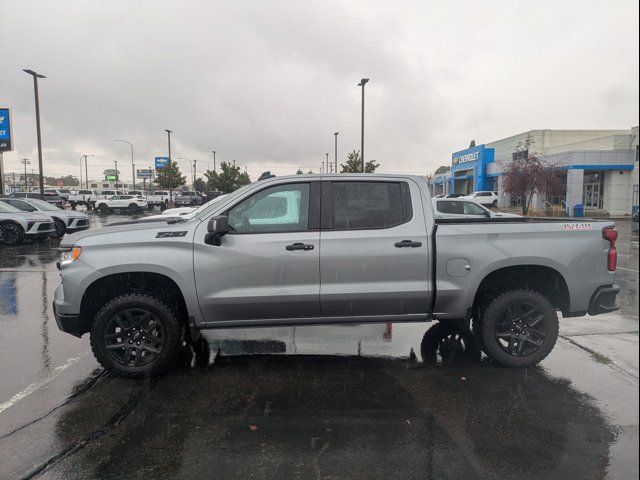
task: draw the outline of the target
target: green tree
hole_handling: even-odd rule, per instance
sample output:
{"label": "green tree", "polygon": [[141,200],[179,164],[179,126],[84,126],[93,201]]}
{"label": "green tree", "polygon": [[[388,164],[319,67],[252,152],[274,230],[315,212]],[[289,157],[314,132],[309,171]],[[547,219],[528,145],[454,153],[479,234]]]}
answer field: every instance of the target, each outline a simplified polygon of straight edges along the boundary
{"label": "green tree", "polygon": [[299,167],[296,173],[298,175],[304,174],[303,173],[303,172]]}
{"label": "green tree", "polygon": [[442,165],[444,166],[439,166],[435,171],[434,173],[435,175],[448,172],[450,171],[450,166]]}
{"label": "green tree", "polygon": [[226,194],[252,182],[251,181],[249,175],[245,172],[241,172],[239,167],[234,166],[232,163],[222,161],[220,165],[220,171],[211,171],[209,170],[204,173],[208,180],[209,189],[219,191]]}
{"label": "green tree", "polygon": [[[340,165],[341,167],[341,173],[362,173],[362,162],[359,151],[355,150],[348,154],[346,163]],[[375,162],[375,160],[370,160],[365,163],[364,173],[374,173],[375,171],[380,165]]]}
{"label": "green tree", "polygon": [[61,177],[63,184],[63,185],[68,186],[78,186],[79,182],[78,178],[72,175],[68,175]]}
{"label": "green tree", "polygon": [[201,178],[197,178],[194,182],[194,183],[193,187],[195,191],[203,192],[204,193],[208,193],[209,189],[208,187],[208,183]]}
{"label": "green tree", "polygon": [[162,188],[172,190],[177,188],[186,184],[186,177],[182,175],[175,161],[171,161],[164,167],[156,170],[156,178],[155,183]]}

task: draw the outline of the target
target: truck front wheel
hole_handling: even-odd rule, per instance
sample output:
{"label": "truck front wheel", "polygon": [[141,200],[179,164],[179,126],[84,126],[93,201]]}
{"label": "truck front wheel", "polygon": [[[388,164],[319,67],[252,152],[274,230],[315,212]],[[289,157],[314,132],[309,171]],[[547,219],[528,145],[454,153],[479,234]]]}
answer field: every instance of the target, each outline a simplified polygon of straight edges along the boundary
{"label": "truck front wheel", "polygon": [[478,333],[483,351],[491,358],[500,364],[509,367],[527,367],[537,364],[549,354],[555,345],[558,335],[558,320],[556,312],[553,306],[546,297],[539,293],[528,289],[518,289],[505,292],[493,299],[481,313]]}
{"label": "truck front wheel", "polygon": [[93,322],[90,335],[91,348],[96,358],[104,368],[119,375],[135,377],[162,373],[174,358],[182,345],[182,328],[174,312],[159,299],[152,296],[140,294],[128,294],[114,298],[101,308]]}

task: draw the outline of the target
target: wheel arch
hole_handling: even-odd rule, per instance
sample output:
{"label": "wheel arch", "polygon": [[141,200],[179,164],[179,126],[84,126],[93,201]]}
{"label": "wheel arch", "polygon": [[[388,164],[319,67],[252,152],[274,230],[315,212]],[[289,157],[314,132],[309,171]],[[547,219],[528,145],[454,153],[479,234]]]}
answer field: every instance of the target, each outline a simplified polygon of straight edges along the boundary
{"label": "wheel arch", "polygon": [[527,288],[540,293],[550,300],[554,307],[567,316],[570,311],[570,291],[565,277],[556,269],[550,266],[535,264],[520,264],[500,267],[485,275],[476,290],[472,308],[474,316],[480,306],[487,304],[490,300],[504,291],[521,288]]}
{"label": "wheel arch", "polygon": [[84,334],[91,329],[91,325],[96,314],[106,303],[119,296],[126,293],[138,293],[150,295],[161,299],[173,310],[180,321],[187,327],[189,315],[184,295],[180,287],[170,276],[159,273],[144,271],[122,272],[109,274],[96,279],[84,290],[80,304],[80,317],[84,326]]}

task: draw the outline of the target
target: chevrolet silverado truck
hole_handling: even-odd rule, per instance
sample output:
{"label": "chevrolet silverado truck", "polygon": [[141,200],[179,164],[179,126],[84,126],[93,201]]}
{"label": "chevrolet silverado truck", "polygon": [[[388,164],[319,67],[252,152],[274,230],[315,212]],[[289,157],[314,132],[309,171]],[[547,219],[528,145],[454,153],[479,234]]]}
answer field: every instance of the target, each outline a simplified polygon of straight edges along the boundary
{"label": "chevrolet silverado truck", "polygon": [[510,367],[534,366],[551,352],[558,336],[558,310],[565,317],[601,314],[618,309],[615,301],[619,288],[615,284],[617,232],[612,221],[519,218],[435,219],[427,183],[420,177],[396,175],[337,174],[267,178],[248,185],[182,219],[123,224],[64,236],[59,266],[62,280],[55,293],[54,312],[59,329],[79,337],[89,332],[92,350],[104,368],[125,376],[139,376],[162,372],[185,343],[198,344],[201,330],[261,326],[448,321],[476,338],[478,347],[495,362]]}

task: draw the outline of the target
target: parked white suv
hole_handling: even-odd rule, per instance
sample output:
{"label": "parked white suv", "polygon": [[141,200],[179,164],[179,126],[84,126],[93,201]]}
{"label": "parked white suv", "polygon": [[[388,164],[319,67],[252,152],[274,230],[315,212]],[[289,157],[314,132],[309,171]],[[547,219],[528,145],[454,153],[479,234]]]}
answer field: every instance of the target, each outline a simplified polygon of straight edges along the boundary
{"label": "parked white suv", "polygon": [[486,206],[496,207],[498,202],[498,196],[497,192],[491,191],[478,191],[466,196],[459,197],[460,199],[469,200],[473,201],[479,204]]}
{"label": "parked white suv", "polygon": [[125,210],[132,214],[140,213],[140,211],[148,206],[147,202],[144,197],[131,195],[114,195],[107,199],[101,199],[96,202],[95,209],[103,215],[115,210]]}

